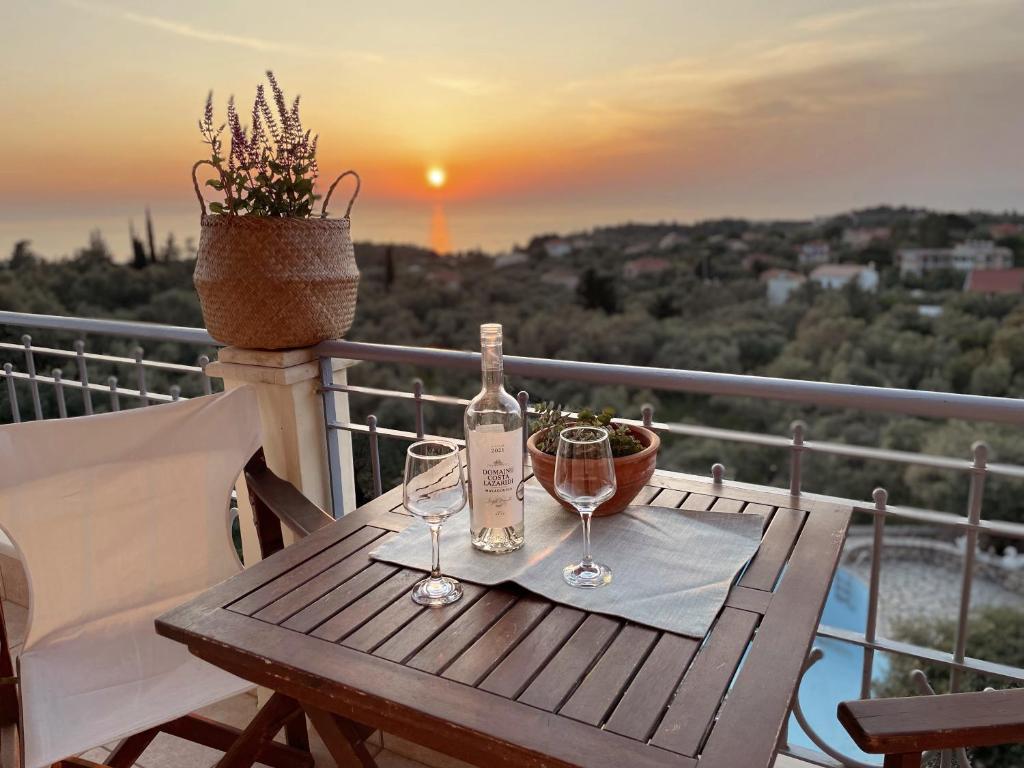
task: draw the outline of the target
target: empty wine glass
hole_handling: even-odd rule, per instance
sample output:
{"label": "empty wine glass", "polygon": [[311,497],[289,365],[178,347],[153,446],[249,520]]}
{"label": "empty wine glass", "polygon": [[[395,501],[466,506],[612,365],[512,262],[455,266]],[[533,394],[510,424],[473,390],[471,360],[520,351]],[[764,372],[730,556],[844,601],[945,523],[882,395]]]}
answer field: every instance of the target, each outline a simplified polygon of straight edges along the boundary
{"label": "empty wine glass", "polygon": [[600,587],[612,582],[612,573],[610,567],[593,561],[590,549],[590,524],[593,513],[601,503],[612,497],[616,490],[616,479],[608,432],[601,427],[577,426],[563,429],[560,435],[555,464],[555,488],[559,497],[572,505],[581,515],[584,540],[584,555],[580,562],[563,568],[563,577],[568,584],[577,587]]}
{"label": "empty wine glass", "polygon": [[403,504],[412,515],[420,518],[429,526],[432,540],[432,566],[430,575],[417,583],[412,590],[412,600],[420,605],[441,606],[455,602],[463,596],[462,583],[441,574],[439,558],[440,528],[445,519],[465,508],[467,499],[459,447],[452,441],[434,439],[416,442],[407,449],[403,489]]}

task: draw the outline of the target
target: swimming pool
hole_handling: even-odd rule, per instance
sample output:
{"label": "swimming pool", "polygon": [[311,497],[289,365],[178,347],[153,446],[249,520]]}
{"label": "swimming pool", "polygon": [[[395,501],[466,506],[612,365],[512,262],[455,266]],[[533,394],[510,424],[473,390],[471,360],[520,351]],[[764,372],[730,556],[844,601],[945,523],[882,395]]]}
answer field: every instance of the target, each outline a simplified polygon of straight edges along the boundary
{"label": "swimming pool", "polygon": [[[803,712],[809,724],[829,745],[843,753],[864,762],[881,765],[881,756],[864,754],[856,747],[836,718],[836,708],[839,701],[859,698],[863,656],[863,649],[855,645],[828,638],[816,638],[814,645],[824,651],[824,657],[805,674],[800,690],[800,700]],[[823,612],[822,623],[839,628],[860,631],[865,629],[868,601],[868,587],[860,578],[850,571],[840,568],[837,572]],[[795,718],[791,716],[788,733],[789,743],[813,749],[818,749],[800,727]],[[887,670],[887,660],[876,653],[874,664],[874,679],[882,678]]]}

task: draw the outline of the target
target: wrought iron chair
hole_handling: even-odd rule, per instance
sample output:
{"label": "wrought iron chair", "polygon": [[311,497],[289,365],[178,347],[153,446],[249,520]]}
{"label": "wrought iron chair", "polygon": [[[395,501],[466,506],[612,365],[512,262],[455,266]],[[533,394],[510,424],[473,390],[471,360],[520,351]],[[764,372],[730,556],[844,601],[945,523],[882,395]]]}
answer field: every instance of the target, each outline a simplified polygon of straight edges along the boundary
{"label": "wrought iron chair", "polygon": [[841,702],[838,707],[838,718],[859,748],[866,753],[885,755],[884,768],[920,768],[924,752],[1015,743],[1024,741],[1024,689],[1003,690],[898,698],[876,699]]}
{"label": "wrought iron chair", "polygon": [[268,469],[260,445],[259,418],[254,391],[246,389],[153,408],[66,420],[17,424],[0,428],[0,524],[19,551],[29,582],[30,619],[23,649],[14,662],[0,615],[0,725],[17,725],[23,767],[34,768],[52,764],[96,766],[75,756],[94,747],[120,741],[104,765],[130,767],[161,731],[227,752],[223,765],[242,766],[258,761],[279,768],[312,767],[304,716],[295,702],[274,700],[256,716],[286,729],[288,744],[240,739],[242,731],[192,713],[197,709],[251,689],[252,685],[191,656],[184,647],[156,635],[154,618],[237,572],[241,567],[232,543],[228,507],[230,492],[243,466],[264,557],[283,547],[282,523],[301,537],[332,519]]}

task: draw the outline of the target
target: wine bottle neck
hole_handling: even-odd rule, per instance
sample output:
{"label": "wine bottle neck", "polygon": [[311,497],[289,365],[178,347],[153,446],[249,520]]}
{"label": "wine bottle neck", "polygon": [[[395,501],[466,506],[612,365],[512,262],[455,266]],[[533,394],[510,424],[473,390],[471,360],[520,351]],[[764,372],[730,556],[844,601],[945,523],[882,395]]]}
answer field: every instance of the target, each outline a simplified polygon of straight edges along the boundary
{"label": "wine bottle neck", "polygon": [[500,344],[495,345],[486,345],[482,347],[482,381],[484,390],[493,392],[502,388],[503,382],[502,348]]}

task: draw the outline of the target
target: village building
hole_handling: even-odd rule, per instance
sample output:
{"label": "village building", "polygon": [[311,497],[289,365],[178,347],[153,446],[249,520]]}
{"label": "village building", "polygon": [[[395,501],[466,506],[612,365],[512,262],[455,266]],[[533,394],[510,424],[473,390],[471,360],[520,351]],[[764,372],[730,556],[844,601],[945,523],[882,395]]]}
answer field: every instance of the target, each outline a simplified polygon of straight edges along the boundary
{"label": "village building", "polygon": [[991,240],[970,240],[950,248],[910,248],[900,250],[897,256],[901,275],[918,275],[936,270],[947,269],[966,272],[977,269],[1007,269],[1013,266],[1013,252],[1007,247],[995,245]]}
{"label": "village building", "polygon": [[801,245],[798,250],[798,262],[800,266],[805,267],[817,266],[828,263],[831,257],[831,250],[829,244],[823,241],[813,241]]}
{"label": "village building", "polygon": [[969,293],[992,294],[1024,294],[1024,268],[1008,268],[1006,269],[976,269],[968,273],[965,280],[964,291]]}
{"label": "village building", "polygon": [[879,282],[879,275],[873,263],[868,265],[848,264],[828,264],[817,267],[810,274],[810,279],[826,289],[840,289],[851,283],[856,284],[861,290],[873,292],[877,290]]}
{"label": "village building", "polygon": [[770,269],[762,273],[759,279],[766,284],[766,292],[768,303],[773,306],[778,306],[786,303],[792,293],[805,283],[807,279],[804,275],[790,270],[778,269]]}

